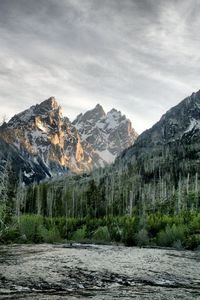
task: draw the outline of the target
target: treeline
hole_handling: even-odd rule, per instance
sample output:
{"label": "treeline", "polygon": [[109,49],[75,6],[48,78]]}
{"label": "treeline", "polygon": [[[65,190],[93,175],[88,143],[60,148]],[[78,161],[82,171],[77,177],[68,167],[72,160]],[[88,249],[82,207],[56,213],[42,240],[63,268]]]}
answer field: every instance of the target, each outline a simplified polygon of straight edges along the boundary
{"label": "treeline", "polygon": [[[94,171],[89,174],[56,178],[47,182],[25,186],[23,182],[23,171],[18,181],[14,180],[14,174],[10,165],[6,163],[0,179],[0,189],[1,193],[0,204],[0,233],[1,241],[12,240],[6,233],[7,228],[13,228],[20,241],[23,235],[26,241],[51,241],[50,236],[57,236],[63,239],[72,239],[77,230],[76,236],[83,235],[84,239],[94,239],[93,234],[97,231],[106,233],[110,241],[123,242],[128,245],[139,245],[142,239],[147,242],[142,243],[168,246],[172,246],[177,241],[181,241],[182,246],[192,249],[199,244],[200,183],[200,168],[198,147],[189,145],[177,146],[157,147],[154,152],[145,150],[138,154],[134,153],[126,160],[122,157],[112,166]],[[34,233],[35,238],[28,238],[29,234],[23,234],[22,228],[38,228],[39,235]],[[65,230],[67,222],[77,224],[69,234]],[[114,237],[112,223],[119,229],[120,238]],[[29,225],[37,219],[40,225]],[[89,225],[90,221],[95,224],[92,231]],[[194,230],[193,221],[197,223]],[[57,222],[64,225],[56,226]],[[156,230],[151,230],[158,224]],[[154,225],[150,226],[151,219]],[[143,221],[144,226],[140,226]]]}
{"label": "treeline", "polygon": [[7,243],[11,242],[32,243],[39,243],[46,242],[51,243],[58,242],[105,243],[122,243],[128,246],[150,246],[173,247],[177,249],[182,249],[184,248],[192,250],[196,249],[200,244],[200,214],[193,215],[187,212],[174,216],[155,214],[151,214],[141,218],[134,216],[92,218],[86,217],[82,219],[78,218],[70,218],[60,217],[54,218],[44,217],[37,215],[22,215],[18,220],[14,218],[8,227],[1,232],[0,238],[0,242]]}
{"label": "treeline", "polygon": [[108,216],[138,215],[142,216],[146,213],[163,213],[171,215],[176,215],[183,211],[188,211],[192,213],[199,213],[200,202],[199,179],[198,172],[195,175],[187,174],[186,178],[180,178],[177,187],[173,186],[172,182],[168,182],[161,176],[154,182],[143,183],[140,175],[131,177],[128,172],[122,175],[118,174],[107,174],[102,177],[97,178],[91,177],[85,178],[81,176],[73,178],[67,178],[63,180],[26,187],[18,187],[17,192],[17,198],[15,201],[15,210],[17,214],[32,213],[44,216],[52,217],[63,216],[73,218],[83,218],[87,216],[93,218]]}
{"label": "treeline", "polygon": [[127,162],[122,158],[113,166],[96,170],[89,174],[64,177],[55,179],[46,183],[36,184],[26,187],[19,183],[17,190],[17,196],[15,200],[15,209],[17,214],[26,213],[32,213],[44,216],[54,217],[63,216],[73,218],[83,218],[87,216],[94,218],[109,216],[122,216],[127,215],[131,216],[137,214],[141,216],[147,213],[155,213],[159,212],[171,215],[178,214],[184,211],[188,211],[192,213],[198,213],[200,206],[200,174],[199,153],[196,146],[177,146],[167,147],[157,147],[155,151],[150,153],[143,151],[137,158],[136,153],[130,157]]}

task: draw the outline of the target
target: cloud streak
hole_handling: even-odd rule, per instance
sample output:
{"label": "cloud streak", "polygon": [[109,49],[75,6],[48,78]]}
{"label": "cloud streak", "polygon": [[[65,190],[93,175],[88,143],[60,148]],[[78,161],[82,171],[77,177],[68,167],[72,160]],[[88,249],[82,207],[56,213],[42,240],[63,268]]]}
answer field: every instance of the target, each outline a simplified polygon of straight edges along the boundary
{"label": "cloud streak", "polygon": [[164,112],[183,98],[199,88],[198,82],[200,55],[200,40],[198,34],[200,26],[200,19],[198,13],[200,6],[199,2],[195,0],[171,0],[167,1],[141,0],[101,0],[62,0],[58,1],[48,0],[0,0],[0,7],[0,94],[1,114],[5,114],[9,117],[18,112],[53,95],[57,97],[64,110],[64,114],[72,119],[83,110],[91,109],[96,103],[100,103],[108,110],[114,107],[123,111],[131,120],[135,128],[140,132],[147,128],[157,121]]}

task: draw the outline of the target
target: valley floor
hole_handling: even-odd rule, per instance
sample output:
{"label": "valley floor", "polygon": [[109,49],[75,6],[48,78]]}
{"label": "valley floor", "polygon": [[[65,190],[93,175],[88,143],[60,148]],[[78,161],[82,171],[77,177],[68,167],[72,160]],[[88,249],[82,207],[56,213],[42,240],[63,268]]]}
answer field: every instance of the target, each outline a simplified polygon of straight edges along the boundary
{"label": "valley floor", "polygon": [[196,252],[186,251],[168,250],[132,247],[116,246],[89,245],[45,244],[36,244],[24,245],[0,245],[0,299],[94,299],[98,300],[105,299],[175,299],[200,299],[200,263],[196,258]]}

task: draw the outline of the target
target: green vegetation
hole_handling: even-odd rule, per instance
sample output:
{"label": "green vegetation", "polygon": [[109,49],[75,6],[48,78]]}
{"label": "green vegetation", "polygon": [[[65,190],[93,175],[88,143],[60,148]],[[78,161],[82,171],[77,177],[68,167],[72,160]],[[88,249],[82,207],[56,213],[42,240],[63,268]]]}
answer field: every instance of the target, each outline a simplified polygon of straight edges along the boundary
{"label": "green vegetation", "polygon": [[200,214],[191,214],[186,212],[178,215],[162,215],[158,213],[148,215],[142,218],[142,222],[139,216],[106,217],[98,218],[73,218],[57,217],[53,218],[34,215],[22,215],[18,220],[14,217],[6,230],[1,231],[0,242],[8,242],[39,243],[46,242],[50,243],[71,241],[69,242],[118,243],[123,243],[128,246],[150,246],[173,247],[180,249],[184,248],[194,250],[200,246]]}
{"label": "green vegetation", "polygon": [[[16,181],[10,165],[6,163],[4,172],[0,179],[0,243],[16,242],[31,243],[74,241],[79,242],[110,243],[123,243],[128,246],[148,246],[171,247],[191,249],[197,249],[200,245],[200,187],[199,183],[200,165],[191,159],[189,163],[185,158],[185,153],[190,153],[190,149],[186,151],[181,148],[174,147],[170,153],[168,148],[163,152],[158,148],[159,153],[154,157],[147,153],[144,159],[131,158],[130,163],[124,164],[120,162],[116,170],[113,166],[102,169],[95,170],[89,174],[84,174],[77,176],[68,176],[62,177],[38,184],[24,186],[21,180]],[[176,151],[181,151],[183,156],[179,161]]]}

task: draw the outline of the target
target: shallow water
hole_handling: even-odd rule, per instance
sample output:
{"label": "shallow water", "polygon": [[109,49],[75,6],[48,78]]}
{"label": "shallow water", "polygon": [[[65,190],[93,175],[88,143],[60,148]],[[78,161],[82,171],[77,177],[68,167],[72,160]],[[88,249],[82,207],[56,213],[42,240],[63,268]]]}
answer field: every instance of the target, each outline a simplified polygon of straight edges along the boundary
{"label": "shallow water", "polygon": [[75,245],[71,247],[64,245],[55,245],[44,244],[40,245],[22,245],[0,246],[0,299],[94,299],[98,300],[109,299],[188,299],[200,299],[200,264],[195,258],[195,253],[188,251],[165,250],[161,249],[129,248],[121,246],[95,246],[89,245],[83,246]]}

